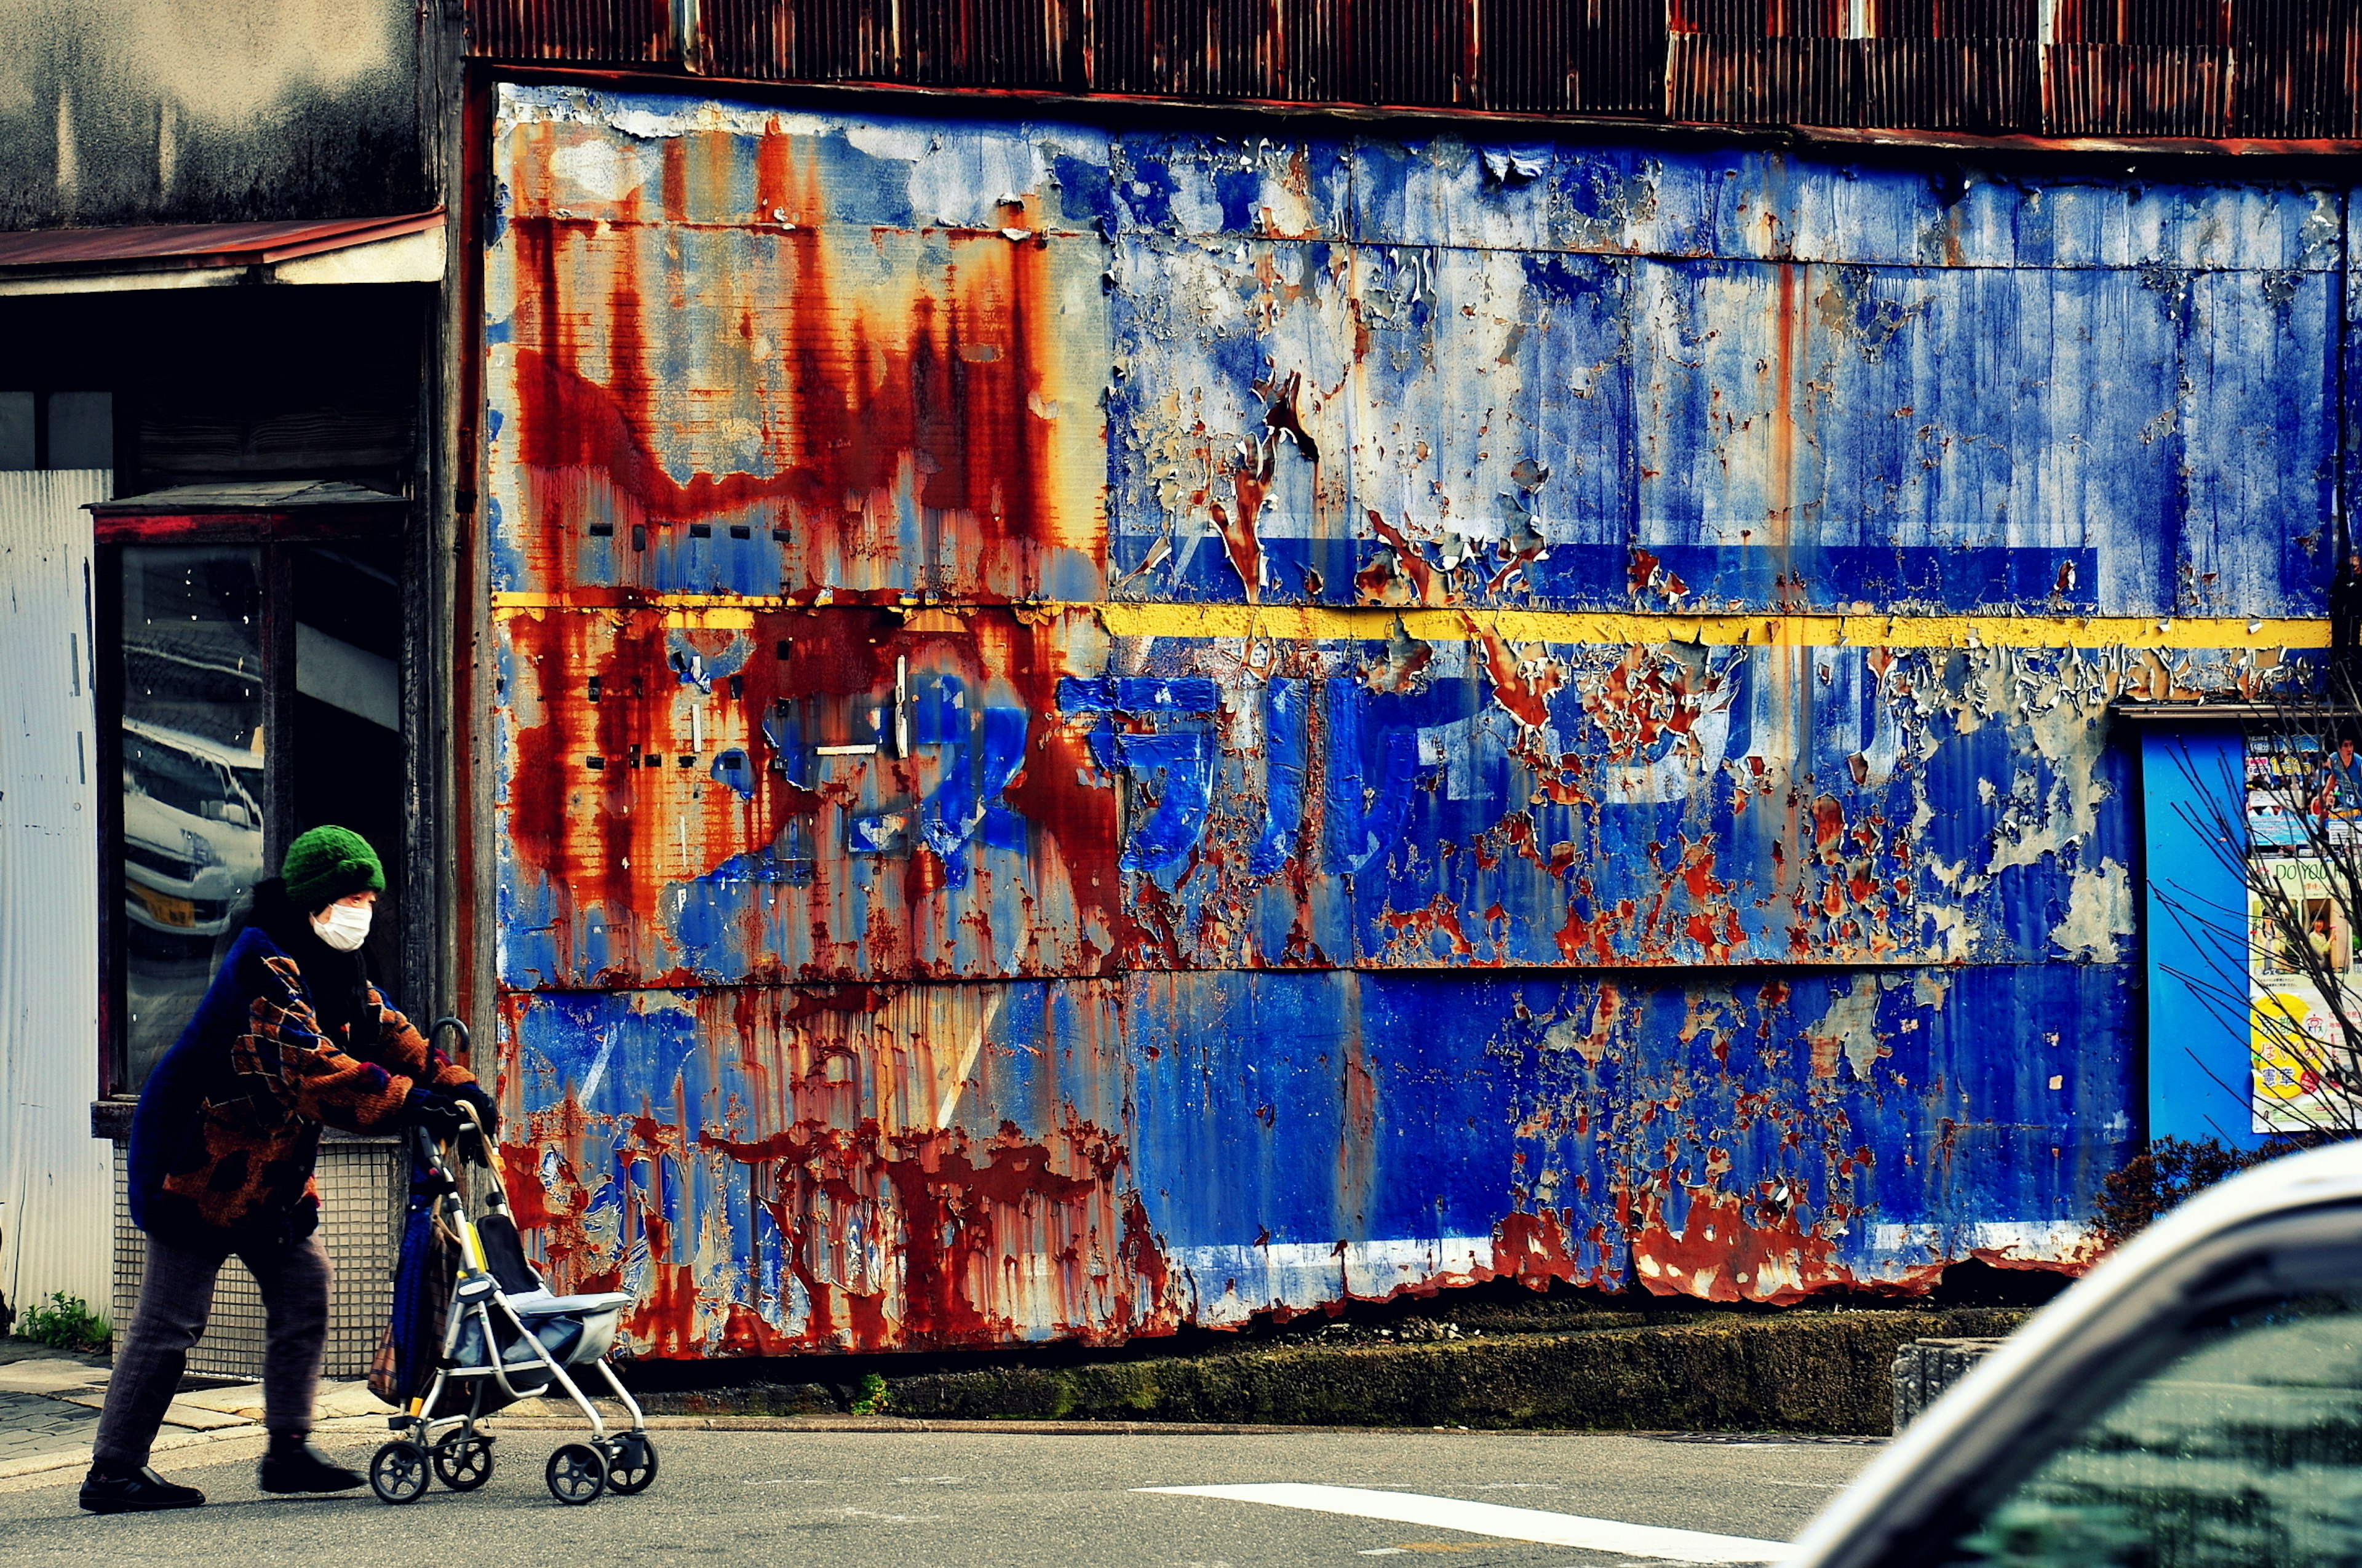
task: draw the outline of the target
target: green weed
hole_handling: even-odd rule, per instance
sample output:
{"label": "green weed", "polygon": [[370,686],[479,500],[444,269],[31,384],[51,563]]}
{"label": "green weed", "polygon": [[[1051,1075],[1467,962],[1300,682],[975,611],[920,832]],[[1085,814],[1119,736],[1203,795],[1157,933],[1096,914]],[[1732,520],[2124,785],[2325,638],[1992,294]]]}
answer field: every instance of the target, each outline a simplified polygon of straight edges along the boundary
{"label": "green weed", "polygon": [[20,1337],[59,1349],[100,1351],[105,1349],[111,1341],[111,1325],[79,1297],[54,1291],[45,1303],[38,1303],[24,1309],[16,1321],[15,1332]]}

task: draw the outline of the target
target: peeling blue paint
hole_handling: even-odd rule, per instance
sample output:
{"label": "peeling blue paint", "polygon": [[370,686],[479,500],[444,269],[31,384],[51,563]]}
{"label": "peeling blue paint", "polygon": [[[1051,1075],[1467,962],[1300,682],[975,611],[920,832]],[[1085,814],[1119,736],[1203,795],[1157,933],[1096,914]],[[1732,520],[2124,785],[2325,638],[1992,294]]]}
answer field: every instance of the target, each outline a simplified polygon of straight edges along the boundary
{"label": "peeling blue paint", "polygon": [[[506,215],[487,254],[488,502],[501,690],[498,954],[508,1073],[545,1247],[563,1280],[633,1288],[635,1344],[668,1355],[1106,1340],[1498,1276],[1777,1301],[1849,1283],[1918,1287],[1960,1258],[2071,1266],[2092,1198],[2139,1134],[2134,771],[2109,718],[2116,700],[2241,691],[2281,657],[2235,624],[2319,613],[2337,496],[2344,192],[2299,183],[2144,183],[1706,149],[1351,136],[1299,140],[812,113],[705,100],[505,87],[495,144]],[[2090,616],[2222,620],[2223,646],[2090,634]]]}

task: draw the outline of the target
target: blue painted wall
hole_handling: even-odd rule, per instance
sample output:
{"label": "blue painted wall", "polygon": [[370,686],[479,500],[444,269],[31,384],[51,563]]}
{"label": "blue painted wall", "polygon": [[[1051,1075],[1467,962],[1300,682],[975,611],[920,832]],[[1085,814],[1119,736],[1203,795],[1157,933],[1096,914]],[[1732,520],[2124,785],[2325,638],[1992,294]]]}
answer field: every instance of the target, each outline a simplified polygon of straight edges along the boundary
{"label": "blue painted wall", "polygon": [[1844,1284],[1923,1285],[1960,1258],[2072,1266],[2092,1198],[2141,1132],[2138,997],[2158,994],[2136,867],[2176,856],[2112,703],[2241,691],[2318,634],[2339,469],[2345,190],[2305,182],[2177,182],[1816,161],[1774,153],[1367,135],[1275,141],[1051,123],[806,114],[733,102],[510,86],[499,99],[482,354],[499,706],[498,940],[513,1172],[559,1276],[635,1291],[635,1343],[661,1355],[1109,1339],[1500,1276],[1783,1302]]}

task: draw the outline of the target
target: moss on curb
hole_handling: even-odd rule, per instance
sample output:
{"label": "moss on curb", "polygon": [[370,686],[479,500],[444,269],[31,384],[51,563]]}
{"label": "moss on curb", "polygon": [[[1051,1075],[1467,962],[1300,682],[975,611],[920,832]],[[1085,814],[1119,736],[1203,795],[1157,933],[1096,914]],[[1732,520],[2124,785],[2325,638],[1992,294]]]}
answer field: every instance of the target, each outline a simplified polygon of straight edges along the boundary
{"label": "moss on curb", "polygon": [[[2004,1335],[2028,1314],[2008,1308],[1902,1310],[1799,1310],[1773,1316],[1716,1316],[1674,1324],[1392,1345],[1282,1347],[1197,1356],[1054,1366],[1005,1366],[888,1378],[889,1408],[895,1417],[947,1419],[1049,1419],[1361,1426],[1462,1426],[1473,1429],[1777,1430],[1833,1434],[1883,1434],[1891,1430],[1891,1370],[1896,1348],[1914,1338]],[[818,1386],[771,1386],[655,1397],[650,1405],[687,1413],[810,1413],[825,1395]]]}

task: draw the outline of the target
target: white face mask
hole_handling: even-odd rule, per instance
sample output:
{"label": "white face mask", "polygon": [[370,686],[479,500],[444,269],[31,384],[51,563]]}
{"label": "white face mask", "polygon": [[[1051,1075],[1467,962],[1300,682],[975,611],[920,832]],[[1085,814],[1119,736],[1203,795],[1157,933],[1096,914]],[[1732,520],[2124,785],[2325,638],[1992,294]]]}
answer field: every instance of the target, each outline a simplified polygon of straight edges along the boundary
{"label": "white face mask", "polygon": [[361,946],[370,930],[373,906],[339,903],[330,906],[311,919],[315,933],[326,945],[337,952],[353,952]]}

